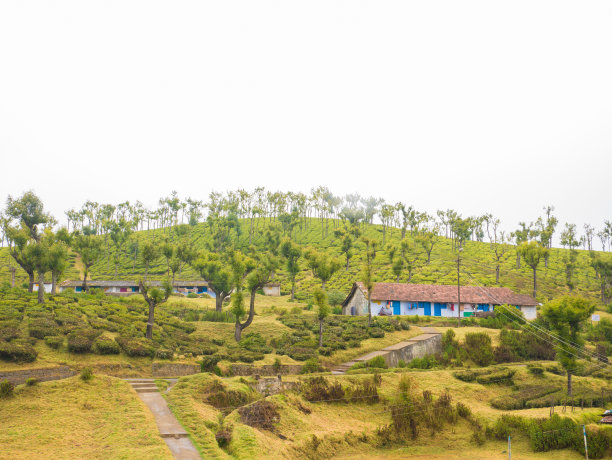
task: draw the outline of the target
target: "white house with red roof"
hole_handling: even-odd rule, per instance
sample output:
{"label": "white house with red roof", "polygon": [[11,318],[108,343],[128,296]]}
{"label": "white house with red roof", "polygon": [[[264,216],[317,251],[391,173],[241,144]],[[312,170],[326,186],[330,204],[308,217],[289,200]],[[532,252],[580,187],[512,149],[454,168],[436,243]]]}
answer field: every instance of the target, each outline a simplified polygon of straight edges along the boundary
{"label": "white house with red roof", "polygon": [[[372,289],[371,298],[371,310],[373,316],[382,315],[409,315],[451,317],[468,317],[477,312],[485,312],[492,311],[496,305],[506,305],[515,307],[522,312],[525,318],[530,320],[536,318],[538,302],[528,295],[517,294],[508,288],[494,287],[460,286],[460,305],[458,305],[458,294],[456,285],[433,285],[390,283],[376,283]],[[356,282],[342,305],[344,315],[368,315],[367,290],[362,283]]]}

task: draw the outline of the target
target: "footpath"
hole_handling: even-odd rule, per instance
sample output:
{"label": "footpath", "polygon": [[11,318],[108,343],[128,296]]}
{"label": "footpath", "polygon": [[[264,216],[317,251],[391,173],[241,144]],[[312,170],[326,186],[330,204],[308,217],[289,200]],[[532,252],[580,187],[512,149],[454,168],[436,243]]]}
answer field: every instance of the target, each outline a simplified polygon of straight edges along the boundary
{"label": "footpath", "polygon": [[200,460],[201,458],[197,450],[189,438],[187,433],[179,423],[170,410],[164,398],[160,393],[153,379],[125,379],[137,393],[140,398],[147,406],[153,415],[157,424],[160,436],[164,439],[172,454],[176,460]]}

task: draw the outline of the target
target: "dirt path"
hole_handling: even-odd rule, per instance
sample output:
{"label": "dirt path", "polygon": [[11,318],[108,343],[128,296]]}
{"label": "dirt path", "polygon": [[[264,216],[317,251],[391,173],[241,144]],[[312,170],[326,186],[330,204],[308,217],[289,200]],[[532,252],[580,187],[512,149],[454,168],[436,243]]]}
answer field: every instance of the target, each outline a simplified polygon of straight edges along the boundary
{"label": "dirt path", "polygon": [[158,390],[153,379],[126,379],[131,385],[137,393],[140,398],[147,406],[154,416],[159,430],[160,435],[164,440],[176,460],[200,460],[201,458],[197,450],[189,438],[187,433],[179,423],[170,410],[165,400]]}

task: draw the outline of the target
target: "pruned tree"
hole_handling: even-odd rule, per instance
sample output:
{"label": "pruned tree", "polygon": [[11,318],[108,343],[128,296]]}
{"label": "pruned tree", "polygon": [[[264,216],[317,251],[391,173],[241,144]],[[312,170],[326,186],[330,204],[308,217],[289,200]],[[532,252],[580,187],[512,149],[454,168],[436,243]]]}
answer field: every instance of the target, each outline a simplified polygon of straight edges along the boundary
{"label": "pruned tree", "polygon": [[155,310],[157,306],[166,302],[170,296],[173,290],[172,285],[166,280],[163,281],[161,287],[153,287],[148,285],[140,279],[139,284],[140,292],[148,306],[148,318],[146,328],[146,339],[152,339],[155,316]]}
{"label": "pruned tree", "polygon": [[324,252],[320,252],[312,248],[310,248],[305,251],[305,257],[312,272],[313,276],[321,280],[321,286],[324,290],[326,284],[342,265],[342,263],[337,259]]}
{"label": "pruned tree", "polygon": [[78,230],[73,233],[72,242],[72,248],[80,257],[81,263],[83,267],[83,282],[82,284],[83,290],[89,293],[89,287],[87,284],[87,279],[89,270],[98,260],[102,254],[102,240],[95,236],[90,228],[86,226],[83,228],[83,232]]}
{"label": "pruned tree", "polygon": [[[232,273],[228,268],[228,264],[222,260],[218,253],[204,252],[197,257],[193,263],[193,267],[197,270],[202,278],[208,283],[208,287],[215,295],[215,307],[217,312],[221,312],[224,300],[231,294],[233,288],[232,277]],[[229,257],[225,255],[226,260]]]}
{"label": "pruned tree", "polygon": [[362,240],[365,245],[365,253],[364,251],[365,262],[362,269],[361,279],[367,292],[368,318],[368,327],[372,326],[371,296],[374,283],[373,279],[374,275],[373,265],[377,252],[377,242],[366,237],[362,237]]}
{"label": "pruned tree", "polygon": [[300,246],[293,242],[289,238],[285,238],[282,242],[280,248],[281,254],[285,261],[285,265],[291,284],[291,301],[294,301],[295,297],[296,276],[300,272],[301,268],[299,264],[299,260],[302,254]]}
{"label": "pruned tree", "polygon": [[145,282],[147,281],[148,273],[151,264],[155,262],[159,257],[159,251],[158,246],[151,242],[145,242],[142,246],[140,253],[141,260],[145,267],[145,273],[144,278]]}
{"label": "pruned tree", "polygon": [[500,229],[501,222],[499,218],[495,218],[491,215],[487,215],[485,220],[490,248],[494,255],[496,266],[496,284],[499,284],[501,262],[505,254],[508,252],[509,248],[508,242],[506,238],[505,232]]}
{"label": "pruned tree", "polygon": [[318,345],[320,349],[323,345],[323,328],[324,320],[329,316],[330,312],[330,308],[327,299],[327,295],[323,289],[316,288],[313,293],[314,302],[317,307],[317,318],[319,322],[319,340]]}
{"label": "pruned tree", "polygon": [[427,265],[429,265],[431,258],[431,254],[435,245],[439,242],[440,238],[438,235],[438,232],[436,228],[430,229],[419,232],[415,237],[415,242],[422,247],[427,255]]}

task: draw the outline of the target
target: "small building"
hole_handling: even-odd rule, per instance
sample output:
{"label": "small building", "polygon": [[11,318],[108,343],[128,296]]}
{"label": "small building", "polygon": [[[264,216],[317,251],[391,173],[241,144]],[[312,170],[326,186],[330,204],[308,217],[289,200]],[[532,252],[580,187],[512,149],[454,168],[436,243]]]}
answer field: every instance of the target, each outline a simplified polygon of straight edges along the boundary
{"label": "small building", "polygon": [[[458,317],[458,307],[460,317],[469,317],[478,312],[485,312],[492,311],[496,305],[512,305],[521,311],[526,319],[535,319],[537,315],[536,307],[540,304],[530,296],[514,293],[510,288],[461,286],[460,290],[461,304],[457,305],[457,285],[428,285],[393,283],[376,283],[371,294],[371,311],[373,316],[384,315],[417,315],[421,316]],[[368,315],[367,291],[362,282],[356,282],[342,305],[342,311],[344,315]]]}
{"label": "small building", "polygon": [[[43,285],[46,294],[50,292],[52,287],[52,283],[46,283],[46,281]],[[32,286],[33,292],[37,292],[38,290],[39,285],[36,281]]]}
{"label": "small building", "polygon": [[264,295],[269,296],[279,296],[281,295],[280,284],[276,283],[269,283],[265,285],[264,285],[262,290],[263,290]]}
{"label": "small building", "polygon": [[[103,290],[107,295],[121,296],[125,296],[139,293],[139,285],[138,281],[113,280],[87,280],[87,284],[89,288],[95,288]],[[206,281],[175,281],[173,285],[173,292],[179,294],[186,295],[190,293],[201,294],[208,294],[212,297],[216,297],[213,291],[209,291],[208,286]],[[60,284],[58,288],[59,292],[63,292],[67,290],[72,290],[78,293],[83,291],[83,280],[66,280]],[[147,285],[160,287],[163,283],[160,281],[148,281]]]}

